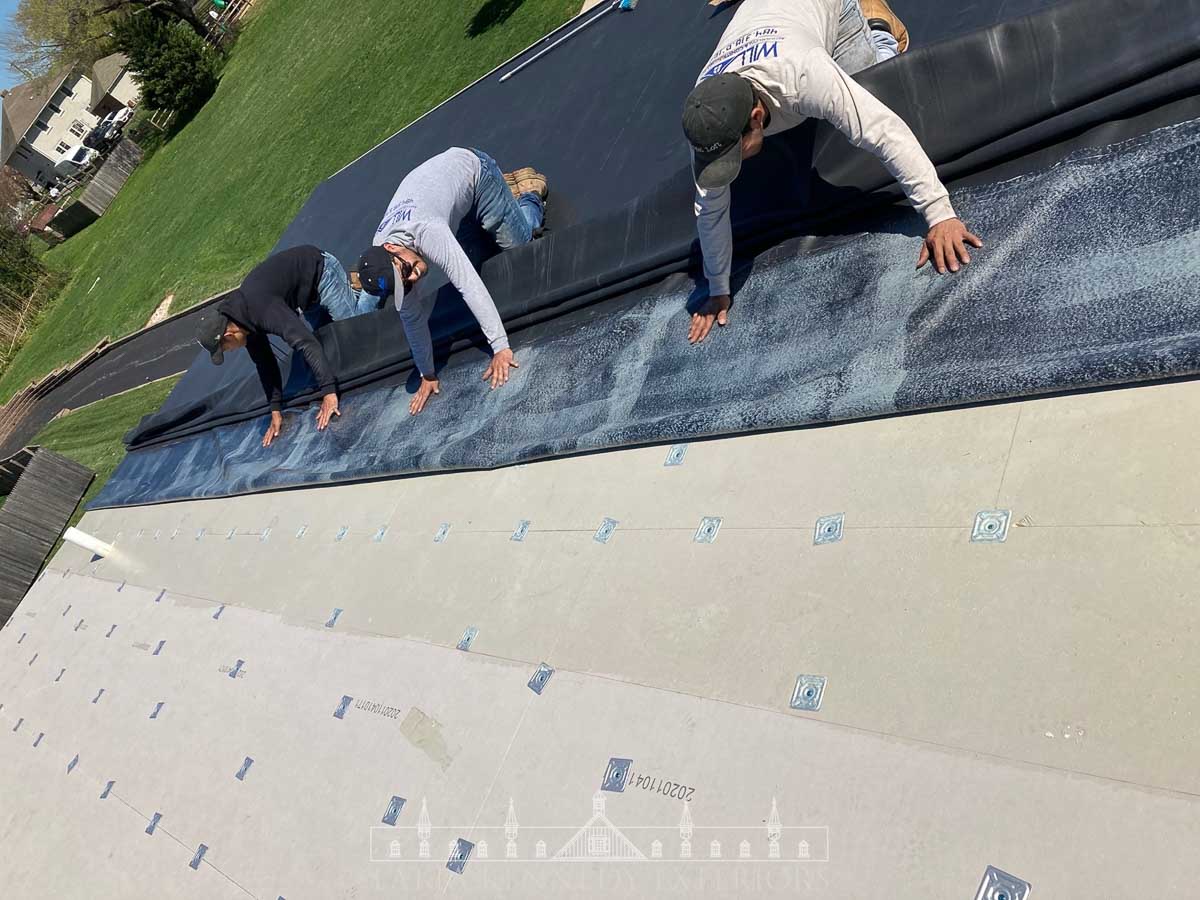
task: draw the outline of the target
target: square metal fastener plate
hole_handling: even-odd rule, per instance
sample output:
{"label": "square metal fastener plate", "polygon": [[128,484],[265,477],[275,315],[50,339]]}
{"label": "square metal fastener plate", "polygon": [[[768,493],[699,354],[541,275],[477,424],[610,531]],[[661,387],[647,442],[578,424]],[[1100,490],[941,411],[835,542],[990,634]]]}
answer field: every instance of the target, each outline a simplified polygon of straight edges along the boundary
{"label": "square metal fastener plate", "polygon": [[522,542],[528,533],[531,524],[531,520],[520,520],[510,539],[515,542]]}
{"label": "square metal fastener plate", "polygon": [[843,538],[844,517],[843,513],[819,517],[815,523],[813,544],[818,545],[833,543],[839,541]]}
{"label": "square metal fastener plate", "polygon": [[975,900],[1027,900],[1031,893],[1031,884],[992,866],[988,866],[976,896]]}
{"label": "square metal fastener plate", "polygon": [[613,535],[617,526],[619,525],[619,521],[609,518],[605,518],[596,532],[594,536],[595,541],[603,544],[607,544]]}
{"label": "square metal fastener plate", "polygon": [[670,467],[682,465],[688,448],[688,444],[678,444],[670,447],[670,448],[663,466]]}
{"label": "square metal fastener plate", "polygon": [[448,870],[461,875],[469,858],[475,846],[472,842],[459,838],[456,843],[454,848],[451,852],[447,865]]}
{"label": "square metal fastener plate", "polygon": [[792,709],[807,711],[818,711],[821,705],[826,684],[826,677],[821,675],[799,675],[790,703]]}
{"label": "square metal fastener plate", "polygon": [[623,792],[627,783],[632,760],[623,758],[610,758],[602,780],[601,791]]}
{"label": "square metal fastener plate", "polygon": [[1004,542],[1007,536],[1011,514],[1011,510],[983,510],[977,513],[971,536],[971,542]]}
{"label": "square metal fastener plate", "polygon": [[537,694],[540,695],[555,670],[543,661],[538,667],[528,683],[528,687]]}
{"label": "square metal fastener plate", "polygon": [[695,534],[694,538],[694,542],[698,543],[709,544],[715,542],[722,523],[722,517],[703,517]]}

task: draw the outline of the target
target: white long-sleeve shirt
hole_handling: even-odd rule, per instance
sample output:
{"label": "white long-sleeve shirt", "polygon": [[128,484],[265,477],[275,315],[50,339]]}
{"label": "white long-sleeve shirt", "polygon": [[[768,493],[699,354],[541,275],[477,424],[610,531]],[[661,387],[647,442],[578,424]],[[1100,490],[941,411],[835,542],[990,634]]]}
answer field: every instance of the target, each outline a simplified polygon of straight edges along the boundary
{"label": "white long-sleeve shirt", "polygon": [[[898,182],[929,227],[956,215],[933,165],[906,123],[837,65],[832,56],[838,34],[843,0],[743,0],[696,83],[722,73],[735,73],[750,81],[768,105],[770,121],[764,132],[769,136],[794,127],[810,117],[828,120],[856,147],[871,150]],[[730,218],[730,187],[707,191],[697,186],[695,210],[710,295],[729,295],[732,254]]]}
{"label": "white long-sleeve shirt", "polygon": [[[468,149],[452,148],[414,168],[401,182],[372,240],[375,246],[391,243],[407,247],[440,269],[460,293],[477,320],[494,353],[509,348],[509,342],[495,303],[475,268],[455,237],[458,226],[473,207],[482,165],[477,155]],[[436,280],[426,276],[415,290],[395,295],[395,304],[412,351],[415,364],[422,375],[433,377],[435,370],[429,322],[436,300]]]}

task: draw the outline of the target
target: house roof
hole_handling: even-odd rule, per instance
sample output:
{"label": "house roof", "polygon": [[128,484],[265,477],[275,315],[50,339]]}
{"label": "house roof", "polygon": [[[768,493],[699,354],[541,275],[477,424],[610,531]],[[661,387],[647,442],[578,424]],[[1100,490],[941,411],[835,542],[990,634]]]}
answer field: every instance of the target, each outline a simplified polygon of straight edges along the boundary
{"label": "house roof", "polygon": [[97,60],[93,67],[91,82],[91,92],[89,108],[94,109],[103,99],[113,87],[128,66],[129,60],[125,54],[117,52]]}
{"label": "house roof", "polygon": [[4,97],[0,117],[0,165],[6,165],[21,139],[37,119],[65,80],[72,75],[73,69],[67,68],[13,87]]}

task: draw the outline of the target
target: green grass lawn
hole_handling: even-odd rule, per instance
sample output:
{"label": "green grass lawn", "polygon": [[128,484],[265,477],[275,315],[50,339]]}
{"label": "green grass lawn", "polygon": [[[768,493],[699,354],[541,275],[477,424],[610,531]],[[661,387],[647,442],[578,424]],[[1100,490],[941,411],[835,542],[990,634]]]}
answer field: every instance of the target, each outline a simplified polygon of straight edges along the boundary
{"label": "green grass lawn", "polygon": [[266,0],[235,44],[216,94],[185,128],[134,172],[105,217],[46,255],[46,261],[72,275],[61,295],[42,312],[37,327],[0,377],[0,403],[31,380],[77,358],[105,335],[115,338],[140,328],[167,293],[175,293],[174,311],[231,287],[270,250],[317,183],[576,13],[581,0],[338,0]]}
{"label": "green grass lawn", "polygon": [[84,507],[100,490],[125,454],[122,438],[142,417],[158,409],[180,378],[175,376],[91,405],[66,415],[50,423],[30,442],[56,451],[96,471],[96,477],[69,524],[75,525],[82,516]]}

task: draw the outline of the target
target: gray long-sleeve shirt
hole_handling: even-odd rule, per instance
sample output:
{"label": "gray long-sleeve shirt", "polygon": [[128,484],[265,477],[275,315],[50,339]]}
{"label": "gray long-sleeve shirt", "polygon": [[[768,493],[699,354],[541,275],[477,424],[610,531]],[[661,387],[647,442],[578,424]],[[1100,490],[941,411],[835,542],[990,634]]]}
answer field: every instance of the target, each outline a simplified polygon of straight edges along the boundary
{"label": "gray long-sleeve shirt", "polygon": [[[396,244],[409,248],[440,269],[459,291],[478,322],[494,353],[509,348],[509,341],[496,306],[481,278],[455,237],[458,226],[472,210],[481,169],[480,160],[473,151],[452,147],[413,169],[401,182],[375,234],[373,245]],[[396,295],[395,302],[418,369],[422,375],[432,377],[435,371],[429,321],[436,299],[436,291],[428,285],[405,294]]]}
{"label": "gray long-sleeve shirt", "polygon": [[[828,120],[855,146],[872,151],[898,181],[929,227],[956,216],[935,168],[906,122],[848,75],[833,59],[843,0],[745,0],[732,18],[697,82],[722,73],[735,73],[750,80],[768,106],[771,120],[764,133],[770,135],[789,129],[812,117]],[[710,295],[729,294],[732,245],[730,218],[730,187],[707,191],[697,187],[695,210]]]}

